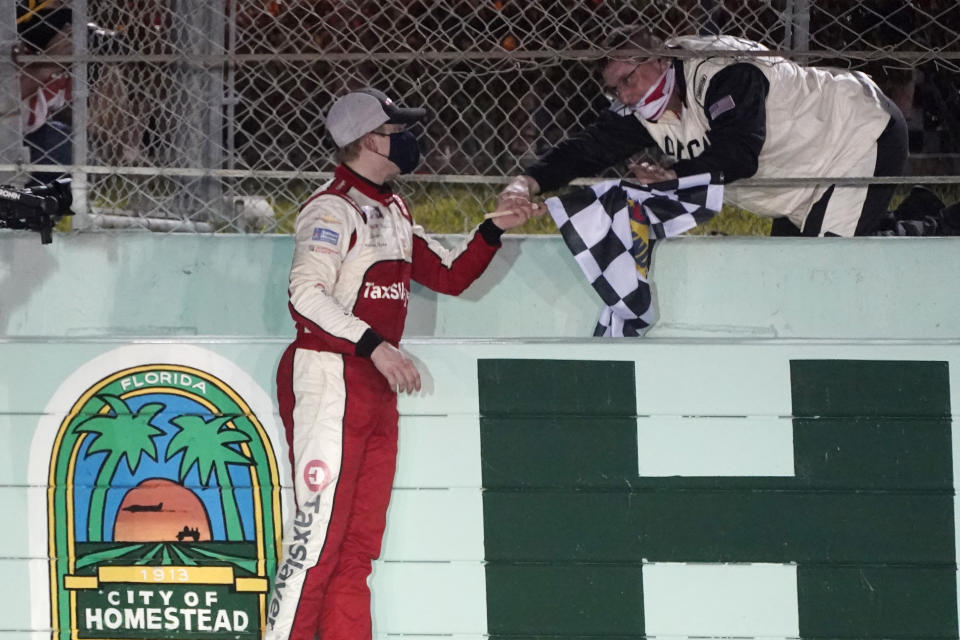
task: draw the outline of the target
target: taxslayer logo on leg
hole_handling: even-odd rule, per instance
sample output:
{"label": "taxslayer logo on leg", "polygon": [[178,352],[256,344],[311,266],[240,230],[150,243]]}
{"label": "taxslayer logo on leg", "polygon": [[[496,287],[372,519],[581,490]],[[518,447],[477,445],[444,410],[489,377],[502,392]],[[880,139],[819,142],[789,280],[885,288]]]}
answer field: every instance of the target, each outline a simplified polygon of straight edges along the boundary
{"label": "taxslayer logo on leg", "polygon": [[49,600],[47,627],[53,626],[53,640],[170,638],[172,632],[191,638],[223,633],[256,637],[265,626],[266,598],[279,556],[281,510],[280,471],[272,442],[283,441],[272,421],[273,405],[265,393],[244,371],[212,351],[185,345],[137,345],[113,350],[80,367],[60,386],[39,424],[31,451],[31,477],[48,486],[46,505],[38,505],[31,514],[31,537],[37,540],[36,555],[50,558],[48,570],[31,575],[33,599]]}
{"label": "taxslayer logo on leg", "polygon": [[323,461],[314,459],[308,462],[304,468],[304,480],[308,489],[313,492],[319,492],[329,485],[331,478],[331,473],[329,468]]}

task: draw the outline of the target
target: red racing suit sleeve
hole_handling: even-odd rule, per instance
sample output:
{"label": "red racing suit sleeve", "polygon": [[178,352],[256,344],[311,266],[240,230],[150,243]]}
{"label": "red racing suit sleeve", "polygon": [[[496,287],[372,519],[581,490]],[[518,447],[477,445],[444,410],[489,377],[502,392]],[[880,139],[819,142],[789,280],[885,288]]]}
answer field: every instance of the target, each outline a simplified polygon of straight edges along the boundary
{"label": "red racing suit sleeve", "polygon": [[503,232],[490,220],[486,220],[476,228],[468,238],[452,249],[447,249],[437,241],[429,237],[419,225],[413,226],[413,246],[412,279],[437,292],[457,296],[482,274],[501,245],[500,237]]}
{"label": "red racing suit sleeve", "polygon": [[359,216],[354,205],[341,196],[330,194],[322,194],[307,202],[297,217],[295,235],[295,246],[288,291],[290,312],[297,324],[310,332],[312,343],[332,352],[367,356],[382,341],[367,323],[355,316],[337,297],[338,292],[351,284],[340,280],[343,266],[356,235]]}

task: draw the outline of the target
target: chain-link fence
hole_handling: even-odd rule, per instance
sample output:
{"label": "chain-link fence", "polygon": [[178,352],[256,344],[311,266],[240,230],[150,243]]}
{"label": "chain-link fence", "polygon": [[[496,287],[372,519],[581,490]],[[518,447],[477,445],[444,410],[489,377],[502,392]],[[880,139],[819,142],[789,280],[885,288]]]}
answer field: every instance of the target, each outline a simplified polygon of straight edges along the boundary
{"label": "chain-link fence", "polygon": [[0,46],[16,47],[13,62],[0,68],[0,80],[8,88],[0,137],[0,170],[8,182],[45,179],[63,170],[72,175],[77,227],[145,227],[157,230],[288,232],[299,201],[331,175],[334,150],[322,118],[334,98],[347,90],[372,84],[404,104],[427,106],[429,114],[420,134],[425,158],[416,175],[402,181],[399,189],[421,209],[437,209],[461,217],[467,210],[484,210],[504,181],[559,140],[586,125],[605,107],[596,66],[605,34],[622,25],[645,25],[658,36],[723,33],[760,41],[781,55],[804,62],[861,69],[871,74],[907,115],[911,137],[911,182],[960,184],[960,11],[955,0],[677,0],[378,0],[0,0],[0,12],[18,16],[17,31],[0,31]]}

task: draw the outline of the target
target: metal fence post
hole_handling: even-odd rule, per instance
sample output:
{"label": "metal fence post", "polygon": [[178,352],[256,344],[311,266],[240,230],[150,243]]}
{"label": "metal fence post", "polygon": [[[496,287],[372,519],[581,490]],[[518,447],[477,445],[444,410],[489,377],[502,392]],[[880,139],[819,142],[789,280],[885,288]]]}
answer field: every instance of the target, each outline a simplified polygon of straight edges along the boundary
{"label": "metal fence post", "polygon": [[[12,50],[19,43],[16,22],[16,0],[0,0],[0,165],[19,165],[24,159],[24,150],[20,109],[19,70],[13,59]],[[15,168],[0,170],[0,184],[10,184],[18,173]]]}
{"label": "metal fence post", "polygon": [[[222,169],[224,164],[223,130],[224,126],[224,62],[208,63],[207,70],[207,98],[206,102],[207,116],[207,129],[204,148],[204,167],[210,169]],[[224,40],[227,27],[223,2],[216,3],[207,1],[201,1],[206,15],[204,23],[208,25],[205,54],[209,56],[223,56],[226,52]],[[203,182],[207,205],[211,210],[214,218],[223,218],[225,222],[229,221],[230,211],[225,204],[223,196],[223,179],[215,176],[206,176]]]}
{"label": "metal fence post", "polygon": [[89,64],[87,60],[88,51],[88,0],[72,0],[72,36],[74,60],[71,65],[72,85],[72,114],[71,131],[73,146],[73,156],[76,169],[72,170],[73,227],[77,229],[90,228],[87,173],[84,168],[88,163],[88,97],[89,93],[88,80]]}
{"label": "metal fence post", "polygon": [[[226,168],[230,170],[235,169],[236,162],[235,145],[236,124],[235,116],[238,99],[236,92],[236,63],[228,62],[225,70],[224,103],[226,120],[224,124],[226,128],[225,137]],[[228,58],[232,60],[236,52],[238,32],[237,23],[237,0],[229,0],[229,34],[226,46]]]}
{"label": "metal fence post", "polygon": [[810,27],[810,0],[795,0],[791,3],[792,13],[790,17],[793,26],[792,35],[792,41],[788,43],[796,52],[809,52]]}
{"label": "metal fence post", "polygon": [[[183,154],[182,158],[170,159],[175,162],[186,160],[186,166],[205,171],[222,168],[222,114],[223,92],[222,63],[209,62],[210,55],[223,55],[224,22],[222,9],[218,10],[217,5],[206,0],[182,0],[178,4],[182,20],[173,37],[176,48],[186,56],[184,60],[173,65],[181,81],[180,92],[183,108],[182,117],[176,130],[172,132],[173,147]],[[215,221],[223,213],[222,189],[219,178],[203,175],[176,179],[181,193],[179,211],[183,219]]]}

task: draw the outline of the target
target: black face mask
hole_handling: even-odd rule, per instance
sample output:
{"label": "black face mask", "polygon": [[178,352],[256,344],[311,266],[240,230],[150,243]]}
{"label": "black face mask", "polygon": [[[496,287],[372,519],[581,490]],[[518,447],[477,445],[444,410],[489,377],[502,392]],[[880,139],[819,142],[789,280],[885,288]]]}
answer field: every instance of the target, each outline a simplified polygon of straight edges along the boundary
{"label": "black face mask", "polygon": [[402,174],[406,174],[411,172],[418,166],[420,159],[420,149],[416,138],[411,131],[403,131],[395,133],[389,134],[390,144],[389,153],[386,157],[397,166]]}

